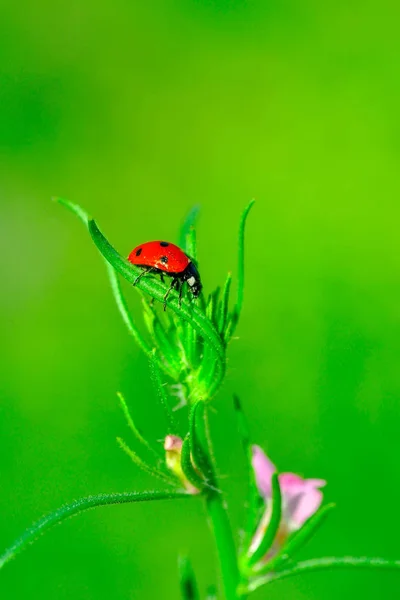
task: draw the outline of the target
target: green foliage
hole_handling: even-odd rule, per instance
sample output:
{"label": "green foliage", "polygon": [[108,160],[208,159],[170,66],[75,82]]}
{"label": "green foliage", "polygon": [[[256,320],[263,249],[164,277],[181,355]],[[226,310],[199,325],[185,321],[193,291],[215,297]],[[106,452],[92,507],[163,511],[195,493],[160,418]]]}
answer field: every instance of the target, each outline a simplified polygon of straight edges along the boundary
{"label": "green foliage", "polygon": [[295,553],[311,538],[325,521],[327,517],[335,507],[335,505],[331,503],[324,506],[309,518],[304,525],[290,536],[288,540],[274,558],[267,563],[264,568],[264,572],[272,570],[279,570],[283,563],[292,558]]}
{"label": "green foliage", "polygon": [[250,432],[249,427],[238,396],[234,394],[233,401],[238,431],[241,441],[246,459],[247,475],[247,492],[246,515],[246,521],[241,543],[241,549],[240,553],[241,559],[241,565],[243,569],[247,570],[247,552],[264,510],[264,502],[259,493],[256,483],[255,475],[252,466],[252,456]]}
{"label": "green foliage", "polygon": [[199,600],[199,594],[197,584],[191,563],[187,557],[179,557],[178,564],[180,585],[181,595],[182,600]]}
{"label": "green foliage", "polygon": [[[233,309],[229,307],[232,278],[229,272],[223,286],[199,298],[197,305],[186,288],[181,304],[176,291],[172,291],[167,302],[167,313],[159,309],[164,305],[167,285],[152,275],[138,279],[141,269],[132,265],[117,252],[100,231],[95,222],[82,208],[65,200],[57,199],[83,222],[106,262],[112,291],[119,311],[130,335],[149,359],[151,376],[157,393],[157,401],[166,418],[165,455],[145,437],[137,426],[122,393],[118,395],[122,410],[137,448],[132,448],[119,436],[116,441],[138,468],[176,490],[170,491],[117,494],[102,494],[81,499],[64,506],[43,518],[22,534],[0,558],[0,568],[48,528],[87,509],[109,504],[189,497],[195,495],[203,496],[214,535],[220,564],[220,588],[225,600],[239,600],[266,583],[303,572],[321,569],[342,567],[400,569],[400,562],[368,557],[329,557],[294,563],[293,556],[319,528],[334,505],[324,506],[318,511],[280,547],[278,536],[284,506],[278,474],[274,473],[271,480],[272,491],[271,506],[266,506],[258,491],[252,465],[251,435],[238,397],[233,397],[238,429],[247,461],[248,499],[246,526],[239,555],[236,549],[225,498],[220,490],[208,421],[208,404],[220,388],[225,374],[227,344],[236,329],[242,309],[244,289],[244,240],[246,220],[253,203],[248,204],[242,216],[239,229],[237,298]],[[143,319],[146,330],[145,336],[132,318],[123,294],[118,274],[137,288],[142,297]],[[180,587],[182,600],[199,600],[199,593],[191,564],[186,557],[179,560]],[[196,207],[187,217],[181,229],[180,245],[193,260],[197,262],[196,220],[198,212]],[[189,403],[188,421],[183,441],[178,434],[178,422],[171,403],[172,389],[178,389],[182,399]],[[218,594],[214,588],[209,588],[207,600],[215,600]],[[263,523],[261,514],[267,507],[269,512]]]}
{"label": "green foliage", "polygon": [[170,405],[170,401],[166,392],[166,388],[162,381],[159,367],[159,363],[156,358],[156,349],[154,349],[151,356],[150,365],[151,378],[157,391],[158,400],[166,416],[168,427],[167,432],[175,435],[178,431],[178,427],[176,419]]}
{"label": "green foliage", "polygon": [[200,476],[193,464],[192,455],[192,445],[189,432],[183,441],[181,457],[181,464],[182,470],[188,480],[193,486],[199,490],[203,490],[205,483],[204,478]]}
{"label": "green foliage", "polygon": [[[186,290],[180,307],[177,291],[171,291],[167,301],[169,315],[163,315],[150,303],[144,300],[144,320],[149,336],[149,340],[145,339],[130,314],[118,280],[117,273],[123,276],[129,283],[134,284],[137,278],[142,271],[122,257],[112,246],[100,231],[95,222],[81,207],[63,199],[57,200],[73,212],[87,227],[94,242],[108,264],[108,269],[112,290],[118,309],[129,332],[140,347],[167,377],[166,383],[181,385],[183,397],[192,404],[199,400],[208,401],[215,395],[222,383],[225,374],[226,362],[226,346],[237,324],[242,306],[244,282],[244,234],[246,219],[253,202],[245,209],[240,223],[238,259],[238,281],[237,300],[233,311],[229,313],[229,298],[232,276],[228,274],[221,297],[218,289],[211,293],[205,307],[203,297],[197,306]],[[181,229],[180,242],[187,253],[196,261],[197,249],[195,223],[198,212],[197,207],[188,216]],[[142,277],[136,284],[139,291],[151,297],[153,301],[163,304],[168,285],[155,276]]]}
{"label": "green foliage", "polygon": [[249,559],[248,563],[250,567],[256,565],[257,562],[267,555],[268,551],[273,543],[280,524],[282,507],[282,499],[279,481],[278,477],[278,473],[273,473],[271,484],[272,488],[272,510],[270,520],[266,531],[259,545]]}

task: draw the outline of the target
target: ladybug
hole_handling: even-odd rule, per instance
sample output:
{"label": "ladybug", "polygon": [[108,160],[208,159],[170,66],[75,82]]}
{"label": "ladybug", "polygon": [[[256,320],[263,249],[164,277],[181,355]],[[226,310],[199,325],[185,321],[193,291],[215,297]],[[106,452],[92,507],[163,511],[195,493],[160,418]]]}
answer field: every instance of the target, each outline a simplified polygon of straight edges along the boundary
{"label": "ladybug", "polygon": [[169,242],[163,241],[151,241],[140,245],[134,248],[128,256],[128,260],[131,264],[142,267],[143,271],[136,279],[133,284],[134,285],[147,273],[159,273],[163,282],[164,280],[164,274],[172,277],[172,282],[164,297],[164,311],[166,308],[166,301],[172,289],[176,288],[179,292],[179,307],[181,304],[183,283],[187,281],[190,291],[196,299],[202,290],[202,286],[199,273],[197,268],[191,259],[177,246]]}

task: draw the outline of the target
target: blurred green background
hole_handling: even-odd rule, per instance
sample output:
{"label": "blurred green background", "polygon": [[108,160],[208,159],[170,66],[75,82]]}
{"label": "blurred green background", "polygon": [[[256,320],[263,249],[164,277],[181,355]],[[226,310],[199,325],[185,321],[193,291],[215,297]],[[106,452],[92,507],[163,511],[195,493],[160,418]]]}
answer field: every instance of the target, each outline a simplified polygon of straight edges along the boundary
{"label": "blurred green background", "polygon": [[[242,516],[244,468],[231,410],[231,395],[235,390],[243,400],[256,442],[266,447],[279,468],[328,479],[327,500],[337,502],[338,510],[302,553],[303,557],[336,554],[377,555],[400,558],[398,506],[399,490],[400,303],[399,176],[400,138],[399,3],[351,2],[207,0],[49,2],[2,3],[0,25],[0,237],[1,259],[0,543],[5,548],[30,522],[64,502],[88,494],[156,487],[118,449],[114,437],[128,434],[114,392],[123,390],[144,427],[162,438],[164,423],[156,411],[146,362],[127,335],[111,298],[102,261],[80,223],[49,198],[59,194],[86,207],[123,254],[145,239],[175,239],[183,216],[193,204],[200,204],[199,247],[201,274],[208,292],[236,265],[236,236],[240,211],[253,196],[258,200],[248,221],[246,295],[238,341],[231,343],[228,380],[215,402],[212,424],[233,521],[238,529]],[[22,554],[0,574],[1,598],[103,600],[178,598],[177,553],[188,551],[203,589],[216,578],[213,545],[200,501],[102,508],[62,524]],[[380,572],[324,572],[279,582],[256,592],[253,599],[399,598],[399,575]],[[136,293],[126,287],[135,314],[140,307]]]}

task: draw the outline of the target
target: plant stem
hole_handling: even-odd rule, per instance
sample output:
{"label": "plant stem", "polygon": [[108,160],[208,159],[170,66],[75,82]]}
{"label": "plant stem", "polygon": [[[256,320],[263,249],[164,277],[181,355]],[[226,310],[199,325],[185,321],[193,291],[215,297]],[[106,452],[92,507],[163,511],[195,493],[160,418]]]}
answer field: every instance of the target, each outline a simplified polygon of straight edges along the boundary
{"label": "plant stem", "polygon": [[44,516],[29,528],[18,538],[14,542],[0,557],[0,569],[20,552],[30,544],[36,540],[48,529],[75,515],[96,507],[108,505],[171,499],[182,498],[191,498],[187,493],[180,492],[146,491],[148,492],[132,492],[105,494],[101,494],[85,497],[62,506],[53,512]]}
{"label": "plant stem", "polygon": [[[218,488],[218,484],[214,469],[210,488],[208,489],[206,497],[206,507],[215,541],[219,560],[222,584],[225,600],[238,600],[240,596],[238,595],[239,573],[236,550],[231,527],[228,516],[225,503],[222,495]],[[196,425],[199,441],[205,451],[208,455],[210,462],[214,468],[214,462],[210,437],[208,427],[207,411],[206,406],[202,416],[197,422]]]}
{"label": "plant stem", "polygon": [[307,560],[295,563],[285,570],[273,572],[255,579],[247,586],[246,590],[248,593],[254,591],[259,587],[273,581],[296,575],[300,573],[336,568],[347,568],[396,570],[400,570],[400,560],[390,560],[378,557],[358,557],[346,556],[344,557],[326,557]]}
{"label": "plant stem", "polygon": [[238,581],[239,577],[235,547],[231,528],[225,506],[219,492],[209,492],[206,499],[206,506],[211,525],[214,535],[219,559],[222,582],[225,598],[227,600],[237,600],[239,597],[237,591]]}

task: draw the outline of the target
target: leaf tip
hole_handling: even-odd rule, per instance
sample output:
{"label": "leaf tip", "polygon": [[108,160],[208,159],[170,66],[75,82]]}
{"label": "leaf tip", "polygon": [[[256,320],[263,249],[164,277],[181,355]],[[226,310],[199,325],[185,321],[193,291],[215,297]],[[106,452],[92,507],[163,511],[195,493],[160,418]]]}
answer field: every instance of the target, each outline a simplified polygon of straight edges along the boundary
{"label": "leaf tip", "polygon": [[240,400],[238,396],[239,395],[234,394],[233,397],[233,401],[234,409],[239,412],[242,412],[242,408]]}

